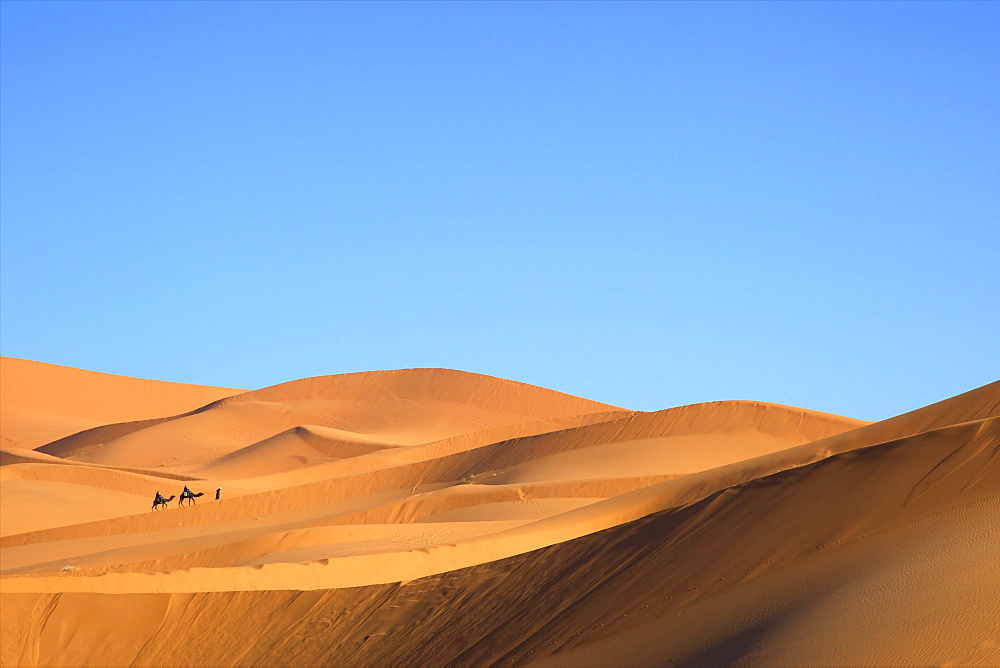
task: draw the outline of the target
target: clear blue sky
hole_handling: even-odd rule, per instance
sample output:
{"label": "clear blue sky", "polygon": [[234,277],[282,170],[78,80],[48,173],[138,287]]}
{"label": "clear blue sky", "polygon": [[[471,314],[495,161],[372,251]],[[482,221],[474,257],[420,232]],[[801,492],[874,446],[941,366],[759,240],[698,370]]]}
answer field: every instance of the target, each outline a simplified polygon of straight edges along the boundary
{"label": "clear blue sky", "polygon": [[0,3],[2,162],[0,166],[0,347],[5,355],[131,376],[253,389],[306,376],[406,367],[447,367],[500,376],[644,411],[722,399],[758,399],[876,420],[916,408],[1000,378],[1000,3],[471,3],[9,2]]}

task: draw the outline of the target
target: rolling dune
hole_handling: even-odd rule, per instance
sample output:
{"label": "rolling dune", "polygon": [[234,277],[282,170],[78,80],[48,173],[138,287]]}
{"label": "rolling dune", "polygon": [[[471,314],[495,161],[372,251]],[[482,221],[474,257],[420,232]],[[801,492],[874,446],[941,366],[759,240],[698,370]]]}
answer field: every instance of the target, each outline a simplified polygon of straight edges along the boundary
{"label": "rolling dune", "polygon": [[187,467],[203,464],[292,428],[329,428],[349,435],[351,440],[403,446],[417,445],[453,436],[550,418],[571,416],[616,409],[608,405],[510,381],[456,371],[415,369],[305,379],[231,396],[183,414],[167,418],[97,427],[39,447],[40,452],[86,462],[144,467],[168,466]]}
{"label": "rolling dune", "polygon": [[8,357],[0,357],[0,396],[4,397],[0,415],[0,447],[18,447],[32,449],[89,428],[110,423],[140,420],[172,415],[197,408],[210,402],[241,392],[235,389],[189,385],[124,377]]}
{"label": "rolling dune", "polygon": [[[515,382],[453,370],[417,369],[315,377],[248,392],[158,383],[4,359],[4,414],[0,482],[3,498],[0,533],[0,661],[5,665],[481,665],[485,664],[600,665],[1000,664],[1000,577],[1000,381],[877,424],[759,401],[723,401],[640,413]],[[177,495],[185,484],[202,495],[194,505],[151,511],[152,494]]]}

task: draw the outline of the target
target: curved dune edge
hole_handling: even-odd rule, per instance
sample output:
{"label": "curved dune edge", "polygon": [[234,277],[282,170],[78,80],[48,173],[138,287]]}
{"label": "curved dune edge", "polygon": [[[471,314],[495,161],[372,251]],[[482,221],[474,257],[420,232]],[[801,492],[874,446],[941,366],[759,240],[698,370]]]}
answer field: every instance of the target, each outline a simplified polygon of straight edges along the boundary
{"label": "curved dune edge", "polygon": [[[273,489],[323,480],[343,475],[361,473],[394,466],[425,461],[505,441],[609,421],[636,414],[633,411],[613,410],[549,418],[473,431],[416,445],[407,445],[369,438],[353,433],[347,438],[312,437],[314,441],[323,439],[335,446],[345,443],[370,450],[330,461],[299,462],[299,466],[253,475],[255,468],[244,463],[247,458],[261,455],[260,450],[271,450],[263,456],[272,461],[289,458],[288,448],[281,447],[289,435],[296,434],[301,430],[315,433],[318,429],[314,426],[299,426],[250,445],[206,463],[183,469],[193,475],[213,479],[228,480],[262,489]],[[329,434],[329,428],[322,428]]]}
{"label": "curved dune edge", "polygon": [[0,357],[0,394],[3,398],[3,409],[0,413],[0,434],[4,435],[0,446],[32,449],[80,431],[108,423],[131,421],[181,413],[245,390],[140,379],[9,357]]}
{"label": "curved dune edge", "polygon": [[[404,582],[514,556],[579,538],[665,510],[680,508],[739,485],[766,480],[752,464],[738,467],[734,465],[666,482],[484,538],[404,552],[360,555],[304,564],[269,564],[248,568],[195,568],[162,573],[115,573],[92,577],[5,577],[1,579],[6,593],[55,591],[100,593],[181,592],[332,589]],[[827,460],[859,455],[858,451],[873,448],[919,447],[922,441],[956,440],[980,444],[963,458],[975,457],[992,445],[995,450],[1000,442],[1000,418],[991,418],[939,429],[891,442],[829,455],[799,466],[791,465],[781,470],[812,467]],[[921,487],[935,484],[933,472],[913,488],[911,498],[920,496]],[[757,466],[774,468],[773,456],[769,462],[759,462]],[[952,466],[960,468],[966,461],[956,461]],[[945,476],[952,472],[946,469],[939,474]]]}
{"label": "curved dune edge", "polygon": [[201,465],[284,431],[306,425],[366,434],[382,442],[413,446],[499,426],[520,424],[537,420],[617,410],[621,408],[550,390],[490,376],[446,369],[405,369],[308,378],[230,396],[191,411],[169,417],[97,427],[49,443],[38,449],[47,454],[95,463],[150,467],[161,464]]}

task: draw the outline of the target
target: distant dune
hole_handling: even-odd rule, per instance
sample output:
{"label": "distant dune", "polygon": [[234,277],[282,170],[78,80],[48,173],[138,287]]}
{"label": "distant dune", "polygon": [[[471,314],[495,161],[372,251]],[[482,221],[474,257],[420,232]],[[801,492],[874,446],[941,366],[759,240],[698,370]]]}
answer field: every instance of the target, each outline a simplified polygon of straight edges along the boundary
{"label": "distant dune", "polygon": [[[758,401],[723,401],[642,413],[503,379],[444,369],[411,369],[308,378],[253,391],[159,383],[3,357],[0,469],[0,664],[7,665],[729,665],[929,665],[1000,665],[1000,381],[877,424]],[[177,496],[185,485],[202,494],[193,505],[151,511],[154,493]]]}
{"label": "distant dune", "polygon": [[112,375],[8,357],[0,357],[0,396],[3,400],[0,416],[1,447],[34,448],[85,429],[109,423],[139,420],[172,415],[194,409],[212,401],[238,393],[242,390],[146,380]]}

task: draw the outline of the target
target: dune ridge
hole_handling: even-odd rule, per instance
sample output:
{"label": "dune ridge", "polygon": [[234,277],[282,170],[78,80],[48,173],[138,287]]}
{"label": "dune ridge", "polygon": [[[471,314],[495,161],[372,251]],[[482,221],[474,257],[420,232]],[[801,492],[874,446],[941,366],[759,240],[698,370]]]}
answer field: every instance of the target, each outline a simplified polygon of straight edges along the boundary
{"label": "dune ridge", "polygon": [[[0,661],[5,665],[192,664],[281,663],[286,665],[489,664],[863,664],[1000,664],[1000,643],[991,612],[1000,609],[1000,585],[990,564],[1000,563],[1000,381],[877,423],[756,401],[721,401],[642,413],[493,377],[438,368],[314,377],[200,402],[205,390],[194,387],[173,415],[151,398],[149,411],[56,437],[33,448],[5,447],[0,453],[4,530],[0,532]],[[205,494],[194,506],[151,512],[152,491],[176,494],[184,483]],[[46,407],[29,391],[23,404],[41,415],[64,415],[58,391]],[[19,385],[31,384],[30,365],[21,365]],[[19,407],[20,394],[4,393],[4,406]],[[41,365],[40,387],[52,382],[50,369]],[[7,421],[18,443],[24,423]]]}
{"label": "dune ridge", "polygon": [[97,463],[127,462],[134,467],[153,467],[169,462],[173,465],[201,464],[284,431],[305,425],[335,429],[402,445],[416,445],[473,431],[541,419],[612,410],[617,407],[501,379],[453,370],[411,369],[395,371],[369,372],[304,379],[227,397],[189,412],[168,418],[105,426],[72,435],[39,448],[43,453]]}
{"label": "dune ridge", "polygon": [[0,447],[16,447],[32,449],[85,429],[115,422],[125,422],[179,413],[243,391],[234,389],[139,379],[8,357],[0,357],[0,396],[5,398],[0,416]]}

